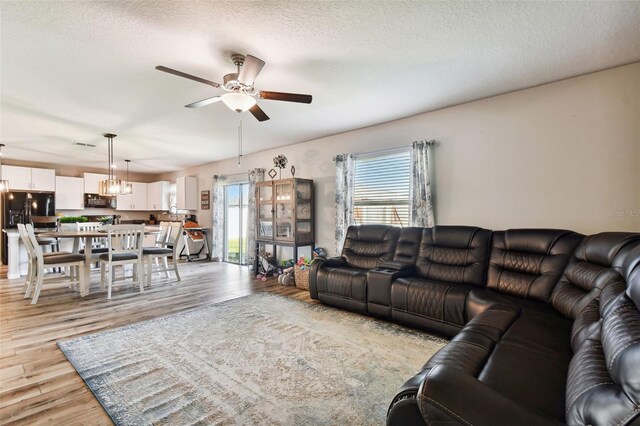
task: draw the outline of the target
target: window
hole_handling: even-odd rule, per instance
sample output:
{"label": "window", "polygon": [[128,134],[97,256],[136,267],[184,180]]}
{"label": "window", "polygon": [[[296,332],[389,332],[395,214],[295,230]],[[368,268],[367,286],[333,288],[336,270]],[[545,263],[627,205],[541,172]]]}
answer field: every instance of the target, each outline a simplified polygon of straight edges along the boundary
{"label": "window", "polygon": [[355,224],[386,224],[398,226],[409,226],[411,182],[411,171],[410,150],[404,150],[392,153],[372,155],[360,155],[355,158],[354,189],[353,205],[354,203],[353,219]]}

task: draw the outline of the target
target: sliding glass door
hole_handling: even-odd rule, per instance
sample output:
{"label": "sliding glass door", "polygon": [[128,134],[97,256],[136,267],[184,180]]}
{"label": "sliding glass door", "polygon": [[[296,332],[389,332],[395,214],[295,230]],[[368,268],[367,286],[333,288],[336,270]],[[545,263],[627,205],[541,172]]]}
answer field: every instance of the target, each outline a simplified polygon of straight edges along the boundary
{"label": "sliding glass door", "polygon": [[247,182],[242,184],[231,184],[225,186],[224,195],[225,212],[224,221],[225,226],[224,245],[224,261],[243,265],[247,263],[246,257],[247,251],[247,240],[246,238],[247,232],[248,196],[249,186]]}

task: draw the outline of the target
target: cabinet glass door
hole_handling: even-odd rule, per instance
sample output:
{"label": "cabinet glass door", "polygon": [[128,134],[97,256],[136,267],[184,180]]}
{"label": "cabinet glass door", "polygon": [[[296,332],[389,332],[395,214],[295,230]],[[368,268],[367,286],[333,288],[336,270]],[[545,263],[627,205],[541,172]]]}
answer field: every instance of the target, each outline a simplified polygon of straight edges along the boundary
{"label": "cabinet glass door", "polygon": [[311,201],[312,197],[312,187],[310,182],[298,182],[296,188],[296,231],[298,236],[298,240],[311,240],[312,224],[311,220],[312,218],[312,205]]}
{"label": "cabinet glass door", "polygon": [[270,240],[273,239],[273,223],[272,200],[272,186],[258,186],[257,202],[258,214],[258,239],[266,239]]}
{"label": "cabinet glass door", "polygon": [[276,225],[276,240],[293,241],[294,237],[293,220],[293,189],[291,183],[275,184],[276,201],[275,205]]}

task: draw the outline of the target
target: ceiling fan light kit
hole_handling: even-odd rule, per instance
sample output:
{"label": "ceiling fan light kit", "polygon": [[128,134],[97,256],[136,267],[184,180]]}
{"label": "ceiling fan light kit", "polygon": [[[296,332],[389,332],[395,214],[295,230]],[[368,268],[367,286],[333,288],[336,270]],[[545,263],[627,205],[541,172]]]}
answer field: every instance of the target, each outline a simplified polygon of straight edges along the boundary
{"label": "ceiling fan light kit", "polygon": [[225,105],[231,109],[239,113],[244,112],[248,110],[256,104],[256,99],[253,97],[243,93],[239,92],[233,92],[222,95],[222,100]]}
{"label": "ceiling fan light kit", "polygon": [[260,122],[270,119],[257,103],[258,99],[303,103],[309,104],[313,101],[311,95],[280,92],[262,91],[257,91],[254,87],[255,80],[266,63],[255,56],[235,54],[231,58],[236,67],[238,72],[226,74],[223,78],[223,86],[215,82],[160,65],[155,68],[164,72],[222,89],[229,93],[194,102],[185,106],[189,108],[197,108],[221,101],[232,110],[240,113],[248,111]]}

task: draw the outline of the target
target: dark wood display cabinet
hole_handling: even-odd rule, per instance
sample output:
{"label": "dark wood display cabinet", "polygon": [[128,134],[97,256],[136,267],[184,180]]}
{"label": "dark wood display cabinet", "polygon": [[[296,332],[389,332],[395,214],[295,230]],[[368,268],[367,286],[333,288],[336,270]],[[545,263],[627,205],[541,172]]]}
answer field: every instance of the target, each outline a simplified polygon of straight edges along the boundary
{"label": "dark wood display cabinet", "polygon": [[273,249],[273,255],[275,259],[277,246],[293,247],[293,256],[297,261],[298,255],[298,247],[310,246],[312,251],[315,247],[314,238],[314,195],[313,180],[297,178],[289,178],[277,180],[260,182],[256,183],[256,202],[257,206],[256,225],[256,258],[253,271],[258,272],[258,262],[261,245],[271,245]]}

